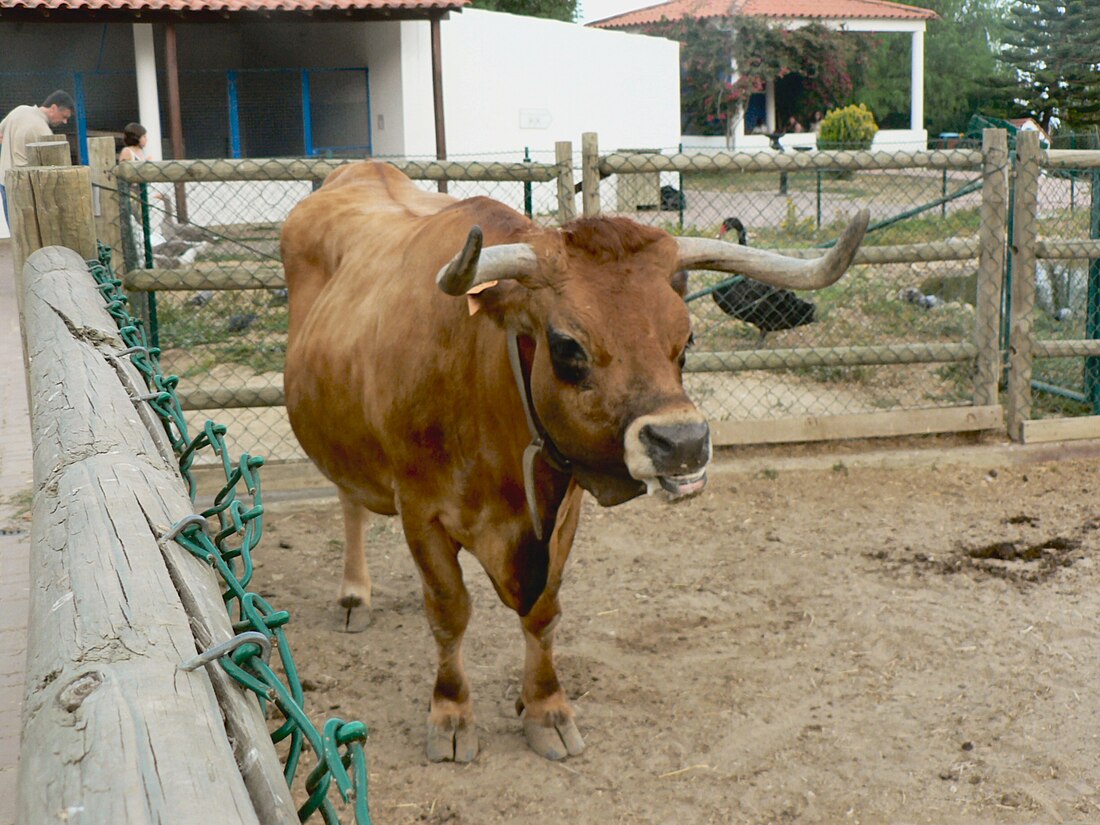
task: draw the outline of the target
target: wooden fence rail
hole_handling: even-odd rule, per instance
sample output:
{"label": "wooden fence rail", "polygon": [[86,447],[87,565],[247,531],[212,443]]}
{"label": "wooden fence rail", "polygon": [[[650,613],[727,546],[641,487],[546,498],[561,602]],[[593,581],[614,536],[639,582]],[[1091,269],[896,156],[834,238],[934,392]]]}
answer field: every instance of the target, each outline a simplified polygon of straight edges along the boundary
{"label": "wooden fence rail", "polygon": [[731,171],[744,172],[783,171],[787,172],[848,169],[861,171],[910,169],[915,168],[974,170],[982,167],[983,153],[978,150],[949,150],[930,152],[891,152],[833,151],[774,153],[763,152],[718,154],[711,153],[643,154],[612,153],[601,157],[595,167],[602,176],[647,172],[712,172]]}
{"label": "wooden fence rail", "polygon": [[[991,130],[982,149],[899,153],[847,152],[659,155],[614,153],[600,157],[596,134],[583,135],[581,159],[583,213],[599,213],[599,181],[609,175],[666,171],[862,169],[895,169],[916,168],[972,170],[984,176],[981,211],[982,235],[924,243],[861,247],[853,263],[858,265],[975,260],[981,277],[976,317],[989,329],[975,329],[973,340],[952,344],[831,348],[818,352],[784,350],[761,353],[724,352],[689,354],[686,372],[702,372],[816,366],[836,367],[909,363],[974,363],[974,408],[982,410],[982,415],[942,415],[922,410],[876,413],[878,417],[896,415],[901,429],[913,432],[999,427],[1002,419],[989,411],[996,405],[1000,344],[997,328],[1007,220],[1007,147],[1002,133]],[[150,181],[225,179],[269,179],[291,175],[321,176],[347,161],[313,159],[300,161],[253,160],[123,164],[116,170],[120,179]],[[124,275],[126,289],[138,291],[217,289],[273,289],[285,285],[278,265],[251,262],[231,268],[213,263],[172,270],[132,270]],[[552,165],[435,162],[395,164],[412,176],[440,175],[452,179],[531,179],[546,180],[552,173],[559,183],[559,219],[568,220],[575,215],[571,144],[556,145],[556,163]],[[285,402],[279,388],[222,387],[216,390],[186,390],[180,393],[183,407],[190,410],[216,407],[281,406]],[[796,257],[814,258],[824,254],[824,249],[778,249]],[[847,437],[858,436],[859,416],[850,416],[856,423],[854,429],[841,427]],[[894,434],[895,424],[884,425]]]}
{"label": "wooden fence rail", "polygon": [[[333,171],[355,161],[351,159],[228,159],[128,162],[120,164],[116,171],[118,179],[129,183],[178,182],[271,181],[322,180]],[[555,180],[561,171],[558,165],[533,162],[419,161],[394,159],[387,161],[413,179],[430,180],[497,182],[549,182]]]}
{"label": "wooden fence rail", "polygon": [[[126,348],[80,253],[53,245],[31,252],[44,233],[25,231],[15,236],[20,259],[27,258],[20,274],[33,439],[34,492],[31,558],[31,596],[23,731],[17,793],[17,821],[23,825],[63,821],[137,823],[292,823],[298,820],[258,703],[218,666],[185,673],[177,665],[200,650],[235,636],[212,570],[173,541],[161,541],[171,526],[194,511],[162,427],[141,398],[145,380],[121,353]],[[16,174],[10,196],[23,225],[43,225],[33,202],[38,195],[66,191],[71,178],[89,190],[86,168],[35,168]],[[85,198],[83,220],[91,221],[90,198]]]}
{"label": "wooden fence rail", "polygon": [[[1036,307],[1037,263],[1042,260],[1088,259],[1094,269],[1096,259],[1100,258],[1100,239],[1039,239],[1037,235],[1039,190],[1044,171],[1079,170],[1100,170],[1100,150],[1041,150],[1036,132],[1024,132],[1019,135],[1014,224],[1017,233],[1011,270],[1012,283],[1008,384],[1006,399],[1009,433],[1015,439],[1031,443],[1064,439],[1100,438],[1100,416],[1094,415],[1067,419],[1055,418],[1032,420],[1034,363],[1036,359],[1091,356],[1100,356],[1100,340],[1044,340],[1038,338],[1033,323]],[[1094,190],[1091,194],[1095,210],[1098,194]],[[1090,284],[1090,306],[1095,286]]]}
{"label": "wooden fence rail", "polygon": [[[170,291],[274,289],[286,286],[281,263],[246,262],[229,265],[211,262],[173,269],[134,269],[122,276],[125,289],[135,291]],[[978,258],[982,246],[978,237],[899,245],[863,246],[856,253],[853,264],[873,264],[954,261]],[[826,254],[824,249],[791,248],[774,250],[782,254],[809,259],[817,258]]]}
{"label": "wooden fence rail", "polygon": [[[823,352],[768,351],[766,358],[757,353],[723,352],[690,355],[687,372],[810,366],[834,367],[910,363],[973,364],[973,409],[986,410],[1004,403],[1013,437],[1037,439],[1045,425],[1030,421],[1030,367],[1033,358],[1094,356],[1099,345],[1093,340],[1036,341],[1028,318],[1014,317],[1010,325],[1019,331],[1009,354],[1001,350],[1001,292],[1006,270],[1010,159],[1004,132],[987,129],[982,148],[916,152],[835,151],[770,153],[600,153],[596,134],[583,135],[580,157],[581,184],[573,186],[572,147],[567,143],[557,144],[554,164],[463,161],[400,161],[396,164],[411,176],[427,180],[558,181],[560,220],[575,215],[575,194],[580,192],[584,215],[599,213],[600,181],[609,176],[693,171],[786,172],[831,169],[880,170],[912,169],[971,171],[982,177],[979,234],[929,243],[861,247],[854,261],[856,265],[871,265],[975,260],[978,276],[973,335],[955,344],[836,347]],[[120,180],[168,182],[226,180],[318,179],[349,160],[245,160],[123,164],[115,170]],[[286,285],[280,267],[275,263],[247,262],[232,268],[214,262],[178,269],[132,270],[124,275],[125,287],[134,291],[277,289]],[[1018,198],[1016,228],[1021,240],[1012,257],[1013,310],[1021,314],[1034,311],[1035,261],[1100,257],[1100,239],[1037,238],[1038,226],[1022,210],[1028,205]],[[230,407],[282,405],[283,398],[277,388],[261,392],[246,387],[225,387],[215,391],[193,390],[180,394],[186,409],[205,409],[213,402]],[[1024,171],[1016,174],[1016,188],[1036,169],[1062,170],[1100,167],[1100,152],[1039,152],[1037,165],[1025,155]],[[874,412],[877,418],[895,416],[917,433],[941,426],[956,429],[956,416],[920,410]],[[822,255],[821,249],[778,249],[791,256],[809,258]],[[859,437],[860,414],[854,414],[845,436]],[[985,413],[964,419],[984,429],[992,419]],[[1007,393],[998,386],[1005,373],[1009,378]]]}
{"label": "wooden fence rail", "polygon": [[[909,169],[971,170],[982,176],[979,236],[892,246],[862,245],[852,263],[872,265],[977,259],[978,284],[972,340],[956,344],[917,344],[893,346],[829,347],[818,351],[792,350],[761,353],[704,353],[689,355],[686,371],[735,370],[769,368],[872,366],[906,363],[973,363],[973,404],[945,414],[944,409],[888,411],[840,416],[836,426],[821,426],[822,416],[762,421],[748,429],[743,421],[712,428],[716,444],[743,443],[744,433],[750,432],[757,443],[802,439],[845,438],[885,434],[895,435],[997,428],[1003,423],[997,401],[1000,301],[1000,285],[1003,279],[1008,207],[1008,152],[1003,130],[985,130],[982,149],[911,152],[834,151],[767,153],[614,153],[599,155],[597,136],[589,132],[582,137],[583,202],[586,215],[600,213],[599,181],[609,176],[669,172],[785,172],[846,169],[863,171]],[[818,249],[780,250],[784,254],[808,258],[824,254]]]}

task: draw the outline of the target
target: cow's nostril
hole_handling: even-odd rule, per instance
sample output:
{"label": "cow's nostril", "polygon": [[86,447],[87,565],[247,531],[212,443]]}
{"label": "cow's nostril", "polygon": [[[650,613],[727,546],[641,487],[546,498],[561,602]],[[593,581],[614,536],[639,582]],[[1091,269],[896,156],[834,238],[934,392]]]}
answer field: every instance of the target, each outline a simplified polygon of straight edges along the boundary
{"label": "cow's nostril", "polygon": [[705,466],[709,457],[709,427],[705,421],[693,421],[664,424],[653,423],[647,424],[640,429],[638,437],[657,471],[662,474],[675,474],[697,470]]}
{"label": "cow's nostril", "polygon": [[639,437],[649,452],[655,451],[662,452],[672,449],[674,444],[671,433],[667,432],[667,428],[660,428],[653,425],[647,425],[639,431]]}

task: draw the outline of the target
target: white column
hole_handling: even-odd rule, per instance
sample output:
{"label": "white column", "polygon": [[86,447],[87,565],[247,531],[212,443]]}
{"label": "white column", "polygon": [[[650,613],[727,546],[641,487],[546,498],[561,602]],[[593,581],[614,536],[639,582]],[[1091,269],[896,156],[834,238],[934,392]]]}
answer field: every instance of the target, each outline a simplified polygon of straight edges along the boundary
{"label": "white column", "polygon": [[[737,102],[732,113],[733,120],[727,129],[727,148],[732,149],[744,144],[745,130],[745,119],[748,101],[743,99]],[[730,83],[735,85],[740,76],[737,67],[736,61],[731,59]]]}
{"label": "white column", "polygon": [[911,75],[911,130],[920,131],[924,129],[924,30],[913,32],[912,40]]}
{"label": "white column", "polygon": [[765,84],[766,123],[768,132],[773,134],[777,132],[776,111],[776,100],[775,81],[768,79]]}
{"label": "white column", "polygon": [[152,24],[134,24],[133,29],[135,56],[135,63],[139,111],[137,120],[147,129],[146,156],[152,160],[162,160],[162,140],[160,126],[160,113],[153,32]]}

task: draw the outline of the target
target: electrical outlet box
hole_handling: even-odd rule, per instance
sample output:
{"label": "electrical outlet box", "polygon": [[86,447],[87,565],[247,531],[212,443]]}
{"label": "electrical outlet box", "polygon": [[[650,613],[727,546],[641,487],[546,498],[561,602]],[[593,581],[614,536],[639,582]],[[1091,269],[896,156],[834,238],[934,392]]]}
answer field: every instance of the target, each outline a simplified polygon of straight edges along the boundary
{"label": "electrical outlet box", "polygon": [[552,117],[550,111],[545,109],[519,109],[519,125],[521,129],[548,129],[552,122]]}

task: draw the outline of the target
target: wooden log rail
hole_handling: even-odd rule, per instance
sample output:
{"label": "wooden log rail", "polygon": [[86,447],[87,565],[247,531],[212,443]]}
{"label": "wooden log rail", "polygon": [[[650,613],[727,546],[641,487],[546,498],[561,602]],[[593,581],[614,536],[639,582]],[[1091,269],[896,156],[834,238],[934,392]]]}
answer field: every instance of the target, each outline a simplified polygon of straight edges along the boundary
{"label": "wooden log rail", "polygon": [[[829,151],[774,153],[680,153],[671,155],[616,153],[600,156],[595,134],[584,135],[581,160],[584,213],[598,212],[598,180],[615,173],[716,171],[781,172],[851,169],[863,171],[921,169],[974,171],[984,175],[982,235],[923,243],[861,247],[853,263],[871,265],[977,259],[985,280],[986,315],[995,316],[1003,267],[1004,227],[1007,204],[1007,150],[990,135],[981,149],[914,152]],[[875,413],[882,419],[873,432],[937,431],[943,428],[980,429],[998,425],[1003,420],[996,411],[998,346],[994,324],[988,323],[990,330],[976,331],[972,342],[899,345],[880,345],[812,350],[694,353],[688,357],[687,373],[820,366],[886,365],[921,363],[977,363],[974,406],[937,412],[928,410]],[[178,182],[220,180],[280,180],[319,179],[351,160],[313,159],[296,160],[256,159],[122,164],[115,171],[120,180],[135,182]],[[430,180],[558,182],[561,221],[574,215],[571,145],[557,144],[555,164],[397,161],[393,164],[411,177]],[[125,288],[136,291],[223,289],[276,289],[285,285],[280,267],[269,263],[247,262],[238,265],[204,264],[181,270],[133,270],[124,277]],[[209,390],[197,389],[180,393],[181,403],[186,410],[283,405],[281,388],[226,387]],[[824,250],[803,248],[776,250],[802,259],[822,256]],[[829,426],[794,424],[790,432],[821,435]],[[1082,248],[1052,242],[1051,251],[1068,255]],[[852,438],[859,424],[855,423],[839,429]],[[868,418],[852,415],[853,423]],[[1000,233],[987,229],[1000,226]]]}
{"label": "wooden log rail", "polygon": [[1066,170],[1087,169],[1093,169],[1100,168],[1100,150],[1048,150],[1042,153],[1040,162],[1042,167],[1050,169]]}
{"label": "wooden log rail", "polygon": [[[171,291],[272,289],[285,287],[285,279],[281,264],[246,261],[229,265],[217,263],[201,263],[187,268],[171,269],[146,269],[132,270],[123,276],[124,288],[133,291]],[[912,244],[860,247],[854,259],[854,264],[878,264],[965,260],[980,257],[980,239],[973,237]],[[811,248],[790,248],[777,250],[781,254],[809,259],[821,257],[827,250]],[[1067,254],[1061,257],[1081,257]]]}
{"label": "wooden log rail", "polygon": [[[131,183],[173,182],[274,181],[321,180],[341,166],[357,161],[353,159],[220,159],[129,162],[119,164],[115,172],[118,179]],[[412,179],[490,182],[551,182],[559,176],[559,165],[530,162],[434,161],[386,160]]]}
{"label": "wooden log rail", "polygon": [[187,268],[171,269],[136,269],[128,272],[122,277],[124,288],[134,292],[163,291],[229,290],[272,289],[286,287],[285,275],[281,263],[267,263],[247,261],[229,265],[217,263],[201,263]]}
{"label": "wooden log rail", "polygon": [[213,571],[172,540],[162,540],[169,527],[194,511],[162,427],[140,396],[146,391],[143,379],[122,352],[124,344],[81,255],[59,246],[31,253],[24,269],[24,297],[34,453],[30,628],[16,820],[24,825],[76,821],[92,823],[292,823],[298,820],[258,703],[218,666],[185,673],[176,666],[199,651],[234,635]]}
{"label": "wooden log rail", "polygon": [[[972,343],[931,343],[844,347],[831,347],[827,349],[802,348],[688,353],[684,373],[730,372],[767,369],[772,370],[826,366],[832,367],[871,366],[929,363],[947,363],[971,361],[978,355],[978,348]],[[223,387],[208,389],[178,390],[178,394],[183,410],[222,409],[283,406],[285,401],[281,380],[271,386],[255,388],[243,387]],[[1100,342],[1061,342],[1069,344],[1098,344],[1095,348],[1100,353]]]}
{"label": "wooden log rail", "polygon": [[706,153],[678,153],[669,155],[612,153],[600,157],[596,166],[601,177],[642,172],[710,172],[733,171],[741,172],[804,171],[848,169],[864,171],[900,170],[917,168],[971,170],[981,169],[984,154],[977,149],[917,152],[825,151],[803,152],[737,152],[720,154]]}

